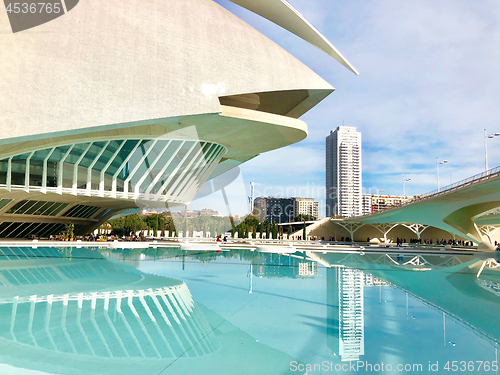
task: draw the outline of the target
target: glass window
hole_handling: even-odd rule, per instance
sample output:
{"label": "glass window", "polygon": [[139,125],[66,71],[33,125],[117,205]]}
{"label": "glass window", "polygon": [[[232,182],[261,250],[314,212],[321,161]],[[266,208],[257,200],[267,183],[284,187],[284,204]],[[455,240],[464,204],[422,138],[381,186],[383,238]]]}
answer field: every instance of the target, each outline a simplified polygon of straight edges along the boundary
{"label": "glass window", "polygon": [[112,210],[110,209],[106,209],[102,210],[96,217],[94,217],[95,220],[99,220],[106,215]]}

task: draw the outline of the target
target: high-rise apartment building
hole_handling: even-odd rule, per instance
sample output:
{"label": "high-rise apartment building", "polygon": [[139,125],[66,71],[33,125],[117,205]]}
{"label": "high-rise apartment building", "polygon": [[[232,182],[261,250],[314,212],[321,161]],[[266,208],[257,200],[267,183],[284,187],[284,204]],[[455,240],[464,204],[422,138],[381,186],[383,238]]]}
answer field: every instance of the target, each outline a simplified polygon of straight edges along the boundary
{"label": "high-rise apartment building", "polygon": [[355,127],[339,126],[335,131],[331,131],[329,136],[326,137],[326,216],[332,216],[336,215],[344,217],[358,216],[362,214],[362,192],[361,147],[361,133],[357,131]]}

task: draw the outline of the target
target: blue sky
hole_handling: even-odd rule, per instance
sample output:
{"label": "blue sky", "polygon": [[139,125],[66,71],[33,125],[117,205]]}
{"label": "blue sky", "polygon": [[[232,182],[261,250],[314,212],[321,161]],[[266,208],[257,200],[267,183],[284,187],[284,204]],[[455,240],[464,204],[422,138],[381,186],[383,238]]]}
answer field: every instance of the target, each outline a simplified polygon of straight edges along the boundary
{"label": "blue sky", "polygon": [[[363,152],[363,186],[366,192],[382,189],[389,194],[402,194],[403,175],[412,179],[406,185],[407,195],[424,193],[436,189],[436,157],[450,161],[439,169],[442,186],[484,171],[484,127],[489,133],[500,132],[500,22],[500,1],[402,1],[290,0],[291,4],[334,44],[361,74],[356,76],[324,53],[280,27],[225,0],[217,0],[221,4],[294,55],[336,88],[335,92],[301,118],[309,125],[309,137],[295,145],[261,155],[241,166],[241,181],[231,192],[233,213],[245,214],[246,207],[244,187],[248,190],[249,181],[256,182],[256,192],[276,195],[297,192],[316,198],[324,205],[324,172],[325,138],[338,125],[355,126],[362,132]],[[489,168],[500,165],[500,137],[488,141]],[[220,196],[192,202],[191,208],[208,205],[224,213]]]}

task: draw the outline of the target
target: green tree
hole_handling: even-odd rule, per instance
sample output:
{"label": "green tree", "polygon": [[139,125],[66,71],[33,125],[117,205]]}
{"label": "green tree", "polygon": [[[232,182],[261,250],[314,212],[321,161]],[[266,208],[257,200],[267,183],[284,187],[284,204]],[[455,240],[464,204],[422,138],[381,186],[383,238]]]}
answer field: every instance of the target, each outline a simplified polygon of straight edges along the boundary
{"label": "green tree", "polygon": [[273,239],[278,239],[278,227],[275,222],[274,224],[273,222],[272,227],[272,235]]}
{"label": "green tree", "polygon": [[299,214],[298,216],[294,218],[294,222],[307,221],[312,221],[317,220],[317,218],[311,215],[305,214]]}

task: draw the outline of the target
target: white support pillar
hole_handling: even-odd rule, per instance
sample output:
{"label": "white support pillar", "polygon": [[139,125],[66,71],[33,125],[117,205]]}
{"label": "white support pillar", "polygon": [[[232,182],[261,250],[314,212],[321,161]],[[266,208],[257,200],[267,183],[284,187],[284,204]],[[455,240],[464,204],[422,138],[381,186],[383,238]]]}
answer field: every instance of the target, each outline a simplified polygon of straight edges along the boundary
{"label": "white support pillar", "polygon": [[68,150],[64,155],[62,159],[58,162],[58,173],[57,188],[57,192],[58,194],[62,194],[63,176],[63,168],[64,162],[69,155],[75,145],[76,144],[72,144]]}
{"label": "white support pillar", "polygon": [[45,193],[46,193],[47,182],[48,166],[48,161],[49,159],[52,155],[56,148],[57,147],[53,147],[45,158],[43,162],[42,182],[42,192]]}
{"label": "white support pillar", "polygon": [[483,235],[487,237],[491,244],[495,243],[494,242],[492,238],[495,233],[500,229],[500,225],[479,225],[478,227],[480,231],[481,235]]}
{"label": "white support pillar", "polygon": [[72,195],[77,195],[77,191],[78,171],[78,167],[80,163],[83,159],[86,154],[89,150],[93,143],[94,142],[90,142],[86,149],[84,151],[79,157],[74,165],[73,170],[73,174],[72,191]]}
{"label": "white support pillar", "polygon": [[182,141],[179,146],[175,149],[172,155],[159,172],[146,190],[145,195],[146,193],[146,199],[149,200],[149,196],[151,192],[151,191],[158,182],[165,172],[166,170],[170,165],[172,161],[176,156],[178,151],[182,148],[186,141]]}
{"label": "white support pillar", "polygon": [[142,139],[140,139],[122,163],[113,176],[112,181],[112,197],[116,198],[117,188],[117,178],[119,174],[126,165],[137,149],[140,145],[142,141]]}
{"label": "white support pillar", "polygon": [[384,237],[384,242],[387,242],[387,234],[394,228],[399,225],[398,223],[394,224],[395,223],[384,223],[380,224],[370,224],[374,227],[382,233],[383,233]]}
{"label": "white support pillar", "polygon": [[136,200],[138,198],[140,186],[148,176],[150,171],[152,170],[164,154],[170,145],[172,141],[170,139],[160,152],[147,169],[143,174],[141,178],[139,179],[135,185],[134,190],[134,194]]}
{"label": "white support pillar", "polygon": [[351,242],[355,242],[354,241],[353,237],[355,232],[363,226],[365,225],[359,222],[355,222],[347,221],[343,222],[335,221],[336,225],[337,224],[346,230],[350,233]]}
{"label": "white support pillar", "polygon": [[107,141],[106,143],[98,154],[94,159],[89,167],[88,166],[87,173],[87,180],[86,191],[86,195],[89,196],[91,195],[91,188],[92,174],[92,170],[94,166],[102,155],[108,146],[111,141]]}
{"label": "white support pillar", "polygon": [[161,193],[162,191],[166,189],[166,188],[170,182],[175,176],[176,172],[177,173],[181,166],[187,159],[197,144],[195,141],[192,147],[190,148],[182,159],[171,173],[167,179],[161,187],[158,193],[154,195],[154,199],[156,200],[160,199]]}
{"label": "white support pillar", "polygon": [[30,161],[35,151],[32,151],[26,160],[25,173],[25,185],[24,190],[29,193],[30,172]]}
{"label": "white support pillar", "polygon": [[[192,195],[192,196],[196,194],[196,189],[193,193],[193,189],[195,189],[200,186],[197,185],[197,181],[201,181],[205,182],[205,181],[213,171],[217,164],[215,161],[219,159],[226,153],[226,149],[223,148],[213,154],[212,154],[206,158],[206,165],[196,178],[193,179],[189,187],[185,188],[184,191],[185,191],[184,196],[188,197],[188,196]],[[216,148],[213,150],[215,151],[218,149]]]}
{"label": "white support pillar", "polygon": [[430,226],[417,223],[404,223],[400,225],[402,225],[410,230],[417,235],[418,240],[420,240],[421,236],[421,234]]}
{"label": "white support pillar", "polygon": [[99,190],[99,196],[102,197],[104,196],[104,190],[105,180],[104,182],[105,177],[105,173],[117,156],[125,144],[127,140],[123,140],[113,155],[108,161],[107,163],[101,171],[100,175]]}
{"label": "white support pillar", "polygon": [[[219,145],[215,144],[211,144],[206,153],[200,158],[198,162],[193,168],[191,174],[184,184],[183,188],[185,192],[189,192],[191,188],[210,165],[212,158],[216,155],[216,151]],[[198,171],[196,174],[196,169]]]}
{"label": "white support pillar", "polygon": [[220,153],[225,151],[224,149],[217,151],[218,149],[217,144],[213,144],[209,149],[207,153],[201,160],[204,164],[200,170],[196,177],[192,178],[190,182],[184,187],[185,195],[189,195],[193,188],[196,188],[196,182],[202,178],[206,173],[209,169],[212,163],[220,154]]}
{"label": "white support pillar", "polygon": [[10,193],[11,189],[12,173],[12,158],[14,157],[10,156],[8,160],[8,167],[6,184],[7,189]]}
{"label": "white support pillar", "polygon": [[142,165],[148,156],[150,152],[151,152],[158,141],[159,140],[153,140],[152,143],[148,149],[143,154],[143,155],[138,163],[134,166],[133,170],[129,173],[129,175],[124,182],[124,189],[123,196],[124,198],[128,198],[128,185],[130,181],[134,175]]}
{"label": "white support pillar", "polygon": [[[179,189],[179,191],[183,190],[178,188],[186,185],[189,181],[190,177],[194,174],[196,168],[200,163],[200,162],[204,160],[203,149],[206,143],[201,143],[199,149],[196,153],[192,160],[172,186],[169,193],[168,191],[166,195],[173,195],[173,193]],[[180,195],[178,191],[176,194],[178,196]]]}

